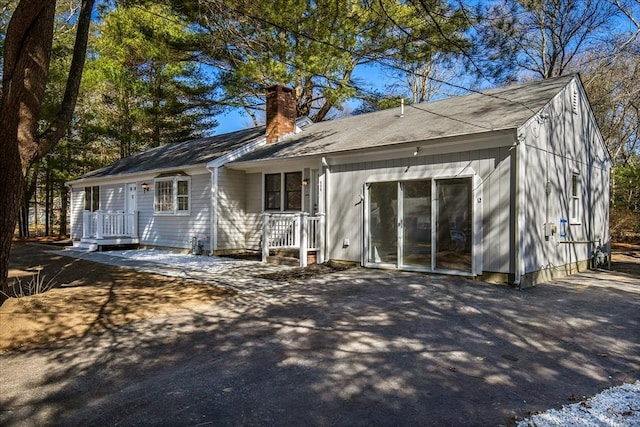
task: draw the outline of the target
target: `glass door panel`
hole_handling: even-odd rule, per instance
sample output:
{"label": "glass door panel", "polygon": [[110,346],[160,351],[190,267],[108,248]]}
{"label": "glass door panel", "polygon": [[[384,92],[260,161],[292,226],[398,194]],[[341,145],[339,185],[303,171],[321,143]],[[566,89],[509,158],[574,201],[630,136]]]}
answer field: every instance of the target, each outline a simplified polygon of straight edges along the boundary
{"label": "glass door panel", "polygon": [[402,202],[403,222],[403,239],[402,264],[406,266],[425,267],[430,268],[432,256],[431,249],[431,180],[423,181],[408,181],[403,183]]}
{"label": "glass door panel", "polygon": [[456,178],[436,181],[437,203],[436,269],[472,272],[472,252],[471,248],[472,238],[472,208],[471,204],[472,182],[470,178]]}
{"label": "glass door panel", "polygon": [[389,264],[397,264],[398,219],[397,215],[398,201],[398,182],[381,182],[371,184],[369,190],[369,228],[368,232],[369,244],[368,262],[372,263]]}

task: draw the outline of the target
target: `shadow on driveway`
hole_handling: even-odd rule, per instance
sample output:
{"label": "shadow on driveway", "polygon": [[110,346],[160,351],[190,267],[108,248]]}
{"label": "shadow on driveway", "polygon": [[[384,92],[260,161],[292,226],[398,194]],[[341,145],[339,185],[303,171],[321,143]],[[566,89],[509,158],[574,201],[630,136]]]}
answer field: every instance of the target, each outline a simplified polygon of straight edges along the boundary
{"label": "shadow on driveway", "polygon": [[512,425],[515,419],[597,393],[604,388],[640,379],[640,286],[636,277],[602,272],[590,272],[522,291],[457,278],[360,269],[353,269],[269,292],[237,296],[217,306],[205,306],[179,314],[132,324],[49,348],[0,355],[3,368],[0,425],[409,425]]}

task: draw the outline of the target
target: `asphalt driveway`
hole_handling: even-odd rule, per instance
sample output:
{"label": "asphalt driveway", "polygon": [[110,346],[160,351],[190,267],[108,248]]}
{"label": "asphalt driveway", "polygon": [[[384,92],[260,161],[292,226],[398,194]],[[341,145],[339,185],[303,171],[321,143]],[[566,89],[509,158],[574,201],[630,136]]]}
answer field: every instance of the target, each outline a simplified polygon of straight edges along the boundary
{"label": "asphalt driveway", "polygon": [[263,292],[239,295],[216,306],[207,306],[117,328],[105,333],[67,341],[56,347],[0,355],[0,425],[395,425],[509,425],[532,412],[558,407],[594,394],[607,387],[640,379],[640,278],[624,273],[589,272],[523,291],[457,278],[376,270],[354,269]]}

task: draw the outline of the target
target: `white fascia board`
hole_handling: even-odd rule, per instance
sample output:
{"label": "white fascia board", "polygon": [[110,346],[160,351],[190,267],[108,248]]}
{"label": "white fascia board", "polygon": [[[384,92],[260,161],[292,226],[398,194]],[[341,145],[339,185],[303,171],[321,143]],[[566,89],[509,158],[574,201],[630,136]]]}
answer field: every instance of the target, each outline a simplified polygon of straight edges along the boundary
{"label": "white fascia board", "polygon": [[417,156],[424,156],[437,155],[454,152],[472,151],[513,145],[513,136],[517,133],[517,128],[507,128],[476,134],[472,134],[428,140],[407,142],[400,144],[341,152],[330,153],[324,156],[330,159],[332,165],[347,164],[357,162],[386,160],[390,158],[411,158]]}
{"label": "white fascia board", "polygon": [[304,168],[317,169],[321,156],[317,155],[312,156],[277,159],[259,160],[247,162],[238,162],[225,166],[231,169],[244,171],[247,173],[255,173],[262,172],[266,173],[275,172],[298,171]]}
{"label": "white fascia board", "polygon": [[256,172],[271,168],[280,168],[293,162],[304,167],[313,167],[323,157],[333,165],[338,165],[364,161],[386,160],[390,158],[398,158],[413,157],[418,147],[420,156],[434,155],[452,152],[458,152],[500,147],[513,145],[513,140],[517,128],[505,128],[474,134],[468,134],[450,137],[427,140],[403,142],[390,145],[322,153],[316,153],[295,157],[271,158],[267,159],[235,162],[227,167],[234,169]]}
{"label": "white fascia board", "polygon": [[580,78],[577,75],[574,79],[576,85],[582,97],[586,100],[587,112],[596,130],[596,136],[606,157],[605,161],[610,168],[612,165],[612,160],[604,138],[602,134],[594,113],[592,106],[585,89]]}
{"label": "white fascia board", "polygon": [[243,156],[266,144],[266,136],[263,136],[238,148],[227,154],[211,161],[206,164],[206,168],[210,170],[215,168],[220,167],[227,163],[239,158]]}
{"label": "white fascia board", "polygon": [[[265,135],[227,154],[209,162],[206,166],[209,170],[225,165],[227,163],[234,161],[262,146],[266,145],[266,135]],[[296,120],[294,132],[288,135],[290,135],[300,133],[305,127],[314,123],[307,117],[303,117]],[[284,135],[283,138],[286,139],[287,135]]]}
{"label": "white fascia board", "polygon": [[125,183],[143,180],[150,180],[155,178],[158,174],[176,171],[183,171],[191,175],[199,173],[204,174],[209,173],[204,164],[198,164],[200,165],[180,166],[165,168],[160,168],[133,173],[126,174],[112,175],[97,177],[81,178],[65,182],[66,186],[71,187],[78,185],[83,185],[82,186],[95,184],[98,185]]}

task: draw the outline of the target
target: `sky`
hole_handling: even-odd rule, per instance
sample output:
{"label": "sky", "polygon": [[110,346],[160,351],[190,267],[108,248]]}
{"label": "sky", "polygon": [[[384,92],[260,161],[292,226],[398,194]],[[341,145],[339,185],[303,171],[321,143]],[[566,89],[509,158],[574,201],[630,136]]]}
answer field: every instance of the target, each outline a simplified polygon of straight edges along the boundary
{"label": "sky", "polygon": [[[360,86],[364,86],[369,89],[378,89],[383,90],[389,82],[389,77],[385,71],[378,66],[357,66],[354,70],[353,75],[353,79],[358,81]],[[217,116],[218,125],[214,130],[214,134],[218,135],[254,126],[249,116],[242,112],[242,109],[238,108],[226,112]],[[344,106],[347,111],[356,108],[359,102],[355,101],[347,101]]]}

